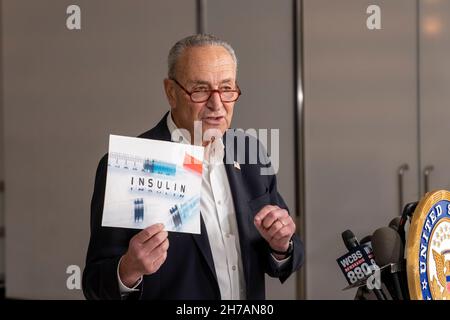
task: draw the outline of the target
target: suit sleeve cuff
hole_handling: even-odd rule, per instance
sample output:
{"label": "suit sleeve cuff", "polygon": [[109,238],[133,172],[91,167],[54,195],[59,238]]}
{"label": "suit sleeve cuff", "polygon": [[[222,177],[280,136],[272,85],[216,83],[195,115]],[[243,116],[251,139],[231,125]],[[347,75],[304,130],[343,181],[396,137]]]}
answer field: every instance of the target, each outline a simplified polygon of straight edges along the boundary
{"label": "suit sleeve cuff", "polygon": [[141,276],[132,288],[130,288],[124,285],[121,280],[119,274],[119,269],[122,258],[121,256],[117,268],[117,277],[120,291],[121,295],[123,294],[127,294],[133,292],[140,291],[137,288],[140,284],[142,281],[142,276]]}
{"label": "suit sleeve cuff", "polygon": [[273,260],[273,261],[276,265],[279,269],[280,268],[288,262],[289,262],[292,256],[291,255],[281,260],[278,260],[271,252],[271,256]]}

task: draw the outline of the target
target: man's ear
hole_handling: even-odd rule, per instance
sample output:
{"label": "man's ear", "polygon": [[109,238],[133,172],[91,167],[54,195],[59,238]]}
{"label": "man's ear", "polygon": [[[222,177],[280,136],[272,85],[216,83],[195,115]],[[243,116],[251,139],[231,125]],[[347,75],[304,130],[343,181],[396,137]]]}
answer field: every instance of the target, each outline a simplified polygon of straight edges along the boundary
{"label": "man's ear", "polygon": [[173,81],[167,78],[165,79],[164,80],[164,87],[167,99],[171,107],[173,108],[177,107],[176,106],[175,87]]}

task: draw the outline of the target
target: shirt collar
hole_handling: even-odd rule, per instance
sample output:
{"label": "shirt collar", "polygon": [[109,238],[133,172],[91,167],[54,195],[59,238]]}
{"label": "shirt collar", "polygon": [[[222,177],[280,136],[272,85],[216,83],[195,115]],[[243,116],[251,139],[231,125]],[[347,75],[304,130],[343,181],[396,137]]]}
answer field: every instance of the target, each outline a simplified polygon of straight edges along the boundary
{"label": "shirt collar", "polygon": [[[208,144],[204,149],[204,161],[207,164],[217,164],[223,162],[224,152],[224,146],[222,138],[218,139],[214,139],[214,141]],[[173,117],[170,111],[166,121],[166,123],[172,137],[173,131],[178,129],[172,118]],[[183,139],[180,139],[179,143],[190,144],[190,141],[183,130],[180,130]],[[170,140],[174,141],[173,139]]]}
{"label": "shirt collar", "polygon": [[[185,134],[184,130],[178,130],[178,128],[174,122],[172,118],[172,116],[171,112],[169,112],[166,122],[167,122],[167,126],[170,132],[171,136],[171,141],[179,142],[185,144],[190,144],[190,140],[189,140],[187,135]],[[177,141],[173,140],[173,133],[176,129],[177,130],[180,132],[183,139],[180,139],[180,141]]]}

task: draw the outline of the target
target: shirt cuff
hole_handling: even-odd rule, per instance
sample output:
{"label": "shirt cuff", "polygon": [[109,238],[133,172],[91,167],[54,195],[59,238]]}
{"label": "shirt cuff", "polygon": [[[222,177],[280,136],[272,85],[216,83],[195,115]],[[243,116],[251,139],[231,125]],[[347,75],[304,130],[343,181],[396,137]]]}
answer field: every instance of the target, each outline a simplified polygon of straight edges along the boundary
{"label": "shirt cuff", "polygon": [[281,260],[278,260],[271,252],[271,256],[273,260],[279,268],[286,264],[288,262],[289,262],[292,256],[291,255]]}
{"label": "shirt cuff", "polygon": [[123,256],[122,256],[119,261],[117,269],[117,276],[120,292],[121,294],[125,294],[137,291],[139,291],[140,290],[136,288],[139,286],[142,281],[142,276],[139,278],[135,285],[131,288],[128,287],[123,284],[120,278],[119,274],[119,270],[120,264],[122,260]]}

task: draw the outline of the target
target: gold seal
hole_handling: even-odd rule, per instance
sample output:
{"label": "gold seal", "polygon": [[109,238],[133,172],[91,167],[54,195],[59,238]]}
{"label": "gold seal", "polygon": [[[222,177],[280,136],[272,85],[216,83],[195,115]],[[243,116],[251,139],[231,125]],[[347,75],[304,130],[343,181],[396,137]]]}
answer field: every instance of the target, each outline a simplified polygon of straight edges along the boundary
{"label": "gold seal", "polygon": [[406,253],[408,286],[411,299],[418,300],[450,300],[450,192],[445,190],[438,190],[426,194],[424,198],[420,201],[413,215],[408,234],[406,245]]}

